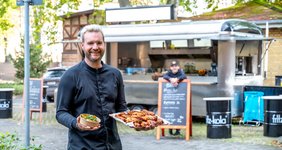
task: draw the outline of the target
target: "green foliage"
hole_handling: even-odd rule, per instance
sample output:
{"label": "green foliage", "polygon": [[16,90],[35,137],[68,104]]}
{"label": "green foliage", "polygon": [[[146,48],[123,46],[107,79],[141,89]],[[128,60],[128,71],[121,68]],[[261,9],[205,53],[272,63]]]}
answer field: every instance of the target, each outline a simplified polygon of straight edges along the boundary
{"label": "green foliage", "polygon": [[[33,18],[34,23],[32,23],[33,36],[35,36],[35,41],[38,41],[40,33],[43,31],[46,36],[48,36],[49,41],[50,42],[46,44],[51,44],[57,42],[56,40],[57,26],[57,21],[63,19],[59,16],[58,12],[62,11],[62,8],[68,8],[69,11],[63,13],[68,16],[71,14],[71,10],[76,10],[81,2],[83,0],[60,0],[56,1],[52,0],[44,0],[43,5],[37,5],[32,7],[34,19]],[[16,0],[0,0],[0,31],[5,31],[14,26],[11,24],[7,15],[8,11],[15,8]],[[233,0],[236,4],[249,2],[250,1],[256,1],[266,3],[272,7],[276,8],[281,11],[281,7],[282,1],[280,0],[268,1],[270,0]],[[196,4],[197,0],[179,0],[179,5],[184,7],[186,10],[191,12],[193,8],[197,8]],[[150,2],[139,0],[118,0],[119,3],[125,5],[131,6],[132,4],[137,5],[145,5]],[[214,11],[218,6],[219,0],[204,0],[208,3],[207,8],[212,8]],[[97,1],[93,1],[95,6],[96,7],[108,2],[110,2],[113,0],[99,0]],[[160,4],[166,4],[175,3],[177,0],[160,0]],[[42,31],[43,24],[48,24],[46,29]],[[99,20],[98,23],[99,24],[104,21]]]}
{"label": "green foliage", "polygon": [[17,149],[17,145],[19,140],[15,134],[5,133],[7,134],[0,133],[0,149],[5,150],[15,150]]}
{"label": "green foliage", "polygon": [[[35,78],[41,77],[44,72],[51,61],[47,55],[42,55],[42,45],[45,44],[52,44],[59,41],[58,40],[55,35],[58,33],[58,29],[57,25],[58,21],[62,19],[59,15],[58,11],[61,11],[63,7],[72,10],[76,10],[80,4],[81,0],[61,0],[57,1],[49,0],[45,0],[43,5],[38,5],[32,6],[33,14],[29,15],[33,17],[31,25],[32,25],[31,29],[32,33],[32,41],[30,45],[30,77]],[[16,1],[12,0],[0,0],[0,30],[7,30],[11,27],[8,20],[5,20],[5,16],[7,15],[9,9],[16,8],[20,7],[15,7]],[[16,53],[16,58],[11,58],[15,68],[17,69],[16,74],[17,79],[24,79],[24,50]],[[41,35],[43,34],[47,36],[48,42],[44,43],[41,42]],[[43,30],[44,25],[46,27],[45,30]]]}
{"label": "green foliage", "polygon": [[[59,12],[62,11],[63,7],[68,9],[69,10],[77,10],[79,5],[81,2],[81,0],[61,0],[57,1],[51,0],[45,0],[43,1],[43,5],[35,5],[31,7],[30,7],[34,14],[30,13],[30,16],[33,16],[32,23],[31,22],[32,30],[32,35],[34,39],[34,41],[40,41],[40,35],[43,31],[45,36],[46,34],[48,41],[49,39],[48,43],[42,43],[45,44],[52,44],[56,42],[58,42],[56,38],[56,35],[58,31],[58,29],[57,25],[58,21],[62,19],[59,15],[58,11]],[[16,4],[16,0],[0,0],[0,32],[6,31],[12,27],[13,27],[13,24],[9,21],[12,17],[9,17],[10,10],[21,7],[23,6],[15,6]],[[43,29],[44,24],[47,28],[43,30]],[[71,14],[71,12],[63,12],[66,13]],[[108,0],[102,0],[102,2],[106,1]]]}
{"label": "green foliage", "polygon": [[[112,0],[93,0],[94,6],[97,7],[105,3],[112,2]],[[129,3],[129,0],[118,0],[120,4],[121,3]]]}
{"label": "green foliage", "polygon": [[[30,77],[33,78],[40,78],[46,70],[51,61],[47,54],[43,55],[42,53],[42,49],[41,45],[31,44],[30,45]],[[11,58],[12,61],[14,66],[16,69],[16,78],[21,79],[21,80],[24,79],[24,50],[17,52],[16,53],[16,58]]]}
{"label": "green foliage", "polygon": [[0,5],[1,3],[0,8],[0,30],[1,32],[6,31],[13,26],[10,22],[9,19],[8,15],[8,11],[9,11],[11,7],[12,9],[12,1],[10,0],[0,0]]}
{"label": "green foliage", "polygon": [[[20,140],[16,134],[5,133],[1,133],[0,131],[0,149],[3,150],[42,150],[42,145],[37,146],[35,145],[30,145],[30,147],[28,148],[22,148],[24,147],[20,145]],[[31,140],[34,141],[34,139]]]}
{"label": "green foliage", "polygon": [[[59,12],[62,12],[62,10],[63,6],[64,8],[68,8],[68,10],[77,10],[81,2],[81,0],[61,0],[59,1],[45,0],[43,5],[34,6],[33,9],[33,13],[34,15],[32,27],[33,31],[33,36],[35,40],[36,41],[40,41],[40,34],[42,31],[46,37],[47,35],[48,43],[41,43],[43,44],[47,44],[49,45],[58,42],[58,38],[57,40],[56,35],[58,32],[58,21],[63,19],[60,16]],[[69,15],[72,13],[69,11],[68,12],[64,12],[62,13]],[[46,28],[44,28],[43,30],[44,24]]]}
{"label": "green foliage", "polygon": [[276,0],[271,3],[267,0],[252,0],[257,3],[265,6],[272,9],[282,12],[282,1],[280,0]]}
{"label": "green foliage", "polygon": [[91,17],[89,17],[89,22],[90,24],[94,24],[105,25],[106,23],[105,17],[106,19],[105,15],[105,11],[101,10],[98,11],[94,11]]}
{"label": "green foliage", "polygon": [[23,83],[0,83],[0,88],[12,88],[16,90],[13,91],[13,95],[23,95],[23,90],[24,86]]}
{"label": "green foliage", "polygon": [[[255,2],[262,3],[266,4],[275,9],[281,10],[282,9],[281,4],[282,6],[282,1],[280,0],[276,0],[272,1],[268,0],[235,0],[233,1],[236,5],[245,3],[253,1]],[[192,12],[192,8],[197,8],[197,0],[179,0],[179,5],[184,7],[185,10],[191,12]],[[213,11],[217,9],[219,4],[220,0],[203,0],[207,3],[207,7],[202,9],[212,9]],[[175,0],[161,0],[159,1],[163,4],[169,4],[175,2]]]}
{"label": "green foliage", "polygon": [[184,7],[184,9],[190,12],[192,12],[192,8],[191,10],[192,7],[197,8],[197,4],[195,3],[198,1],[194,0],[189,1],[191,0],[180,0],[179,3],[179,5]]}

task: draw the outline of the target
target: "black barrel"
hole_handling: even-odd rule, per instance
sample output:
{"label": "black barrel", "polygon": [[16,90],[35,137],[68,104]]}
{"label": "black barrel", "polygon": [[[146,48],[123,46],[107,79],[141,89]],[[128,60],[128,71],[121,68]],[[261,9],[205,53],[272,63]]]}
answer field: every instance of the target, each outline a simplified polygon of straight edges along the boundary
{"label": "black barrel", "polygon": [[44,99],[42,102],[42,112],[47,112],[47,103]]}
{"label": "black barrel", "polygon": [[12,100],[13,92],[14,89],[6,88],[1,88],[0,91],[0,118],[12,118],[12,114],[13,102]]}
{"label": "black barrel", "polygon": [[264,119],[265,121],[263,126],[264,128],[264,136],[273,137],[277,137],[282,136],[282,96],[265,96],[263,97],[264,101],[264,114],[265,112]]}
{"label": "black barrel", "polygon": [[[47,96],[46,98],[47,90],[48,86],[43,86],[43,94],[42,107],[42,112],[47,112]],[[54,97],[54,104],[56,102]],[[54,96],[55,98],[55,95]]]}
{"label": "black barrel", "polygon": [[231,101],[229,101],[235,99],[232,97],[214,97],[212,98],[204,98],[204,99],[206,102],[206,106],[207,114],[206,118],[207,130],[207,138],[217,139],[224,138],[231,138]]}

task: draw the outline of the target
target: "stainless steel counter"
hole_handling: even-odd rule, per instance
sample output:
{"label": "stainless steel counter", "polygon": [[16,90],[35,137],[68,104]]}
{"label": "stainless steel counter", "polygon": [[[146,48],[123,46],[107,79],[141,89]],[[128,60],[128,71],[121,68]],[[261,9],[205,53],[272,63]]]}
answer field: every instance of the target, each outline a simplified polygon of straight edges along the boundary
{"label": "stainless steel counter", "polygon": [[[142,75],[137,74],[139,75],[124,75],[123,78],[125,83],[143,83],[156,84],[159,82],[157,81],[152,80],[151,75],[152,74],[145,74],[147,75],[140,74]],[[217,83],[217,77],[211,76],[187,76],[187,80],[188,79],[190,80],[192,85],[212,85]]]}
{"label": "stainless steel counter", "polygon": [[[219,97],[234,96],[234,101],[232,101],[232,116],[240,116],[242,112],[242,102],[243,104],[242,95],[242,87],[246,85],[262,85],[263,78],[260,76],[236,76],[234,81],[228,83],[230,86],[230,90],[220,86],[217,81],[218,78],[215,76],[187,76],[187,78],[191,80],[192,105],[192,116],[206,116],[206,104],[203,100],[203,98],[208,97]],[[125,88],[126,99],[129,104],[135,104],[155,106],[158,104],[158,81],[153,81],[150,74],[143,74],[139,75],[123,75],[124,80]],[[226,91],[227,91],[233,95],[226,95]]]}

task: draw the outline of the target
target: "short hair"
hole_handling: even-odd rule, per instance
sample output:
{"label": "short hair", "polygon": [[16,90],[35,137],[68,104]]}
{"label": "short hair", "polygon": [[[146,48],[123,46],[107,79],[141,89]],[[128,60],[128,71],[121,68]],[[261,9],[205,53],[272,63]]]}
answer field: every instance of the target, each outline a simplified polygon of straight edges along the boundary
{"label": "short hair", "polygon": [[82,28],[79,34],[79,35],[81,42],[84,42],[84,34],[87,32],[100,32],[101,33],[103,37],[103,42],[104,40],[104,32],[103,34],[102,27],[99,25],[94,24],[90,25],[87,25]]}

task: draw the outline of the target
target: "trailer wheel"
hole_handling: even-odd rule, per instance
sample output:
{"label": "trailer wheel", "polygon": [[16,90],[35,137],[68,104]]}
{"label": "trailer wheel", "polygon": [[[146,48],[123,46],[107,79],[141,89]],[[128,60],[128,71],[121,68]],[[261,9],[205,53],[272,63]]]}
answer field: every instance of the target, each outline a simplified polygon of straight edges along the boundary
{"label": "trailer wheel", "polygon": [[145,108],[141,105],[132,105],[130,108],[130,110],[141,110]]}
{"label": "trailer wheel", "polygon": [[155,113],[156,114],[158,114],[158,108],[156,106],[152,106],[149,110]]}

